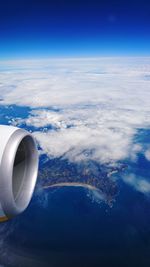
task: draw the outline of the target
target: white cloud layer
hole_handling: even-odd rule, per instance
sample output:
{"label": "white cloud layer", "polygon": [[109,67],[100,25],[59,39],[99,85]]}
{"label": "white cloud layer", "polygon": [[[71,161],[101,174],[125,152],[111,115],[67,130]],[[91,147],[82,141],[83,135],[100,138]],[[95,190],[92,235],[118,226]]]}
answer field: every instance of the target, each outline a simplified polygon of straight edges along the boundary
{"label": "white cloud layer", "polygon": [[[41,127],[47,127],[51,125],[53,129],[45,132],[35,131],[35,135],[43,150],[47,154],[52,157],[58,157],[62,156],[74,161],[84,160],[90,158],[102,163],[111,162],[115,162],[129,158],[135,161],[137,153],[143,150],[142,145],[137,143],[134,137],[139,129],[148,129],[150,126],[150,78],[150,58],[105,58],[87,59],[61,59],[38,61],[6,62],[3,66],[4,71],[0,73],[0,91],[1,103],[5,105],[14,104],[33,108],[28,118],[24,119],[17,119],[17,123],[25,123],[30,126]],[[150,159],[149,151],[145,151],[145,155],[146,159]]]}
{"label": "white cloud layer", "polygon": [[100,58],[96,59],[64,59],[58,60],[36,61],[29,62],[29,61],[6,63],[1,63],[0,68],[5,69],[0,74],[1,85],[0,86],[0,94],[3,99],[5,104],[9,104],[26,105],[32,107],[56,106],[63,107],[67,105],[92,104],[100,104],[106,106],[123,109],[123,108],[135,110],[149,111],[149,100],[150,94],[148,77],[150,70],[149,58]]}

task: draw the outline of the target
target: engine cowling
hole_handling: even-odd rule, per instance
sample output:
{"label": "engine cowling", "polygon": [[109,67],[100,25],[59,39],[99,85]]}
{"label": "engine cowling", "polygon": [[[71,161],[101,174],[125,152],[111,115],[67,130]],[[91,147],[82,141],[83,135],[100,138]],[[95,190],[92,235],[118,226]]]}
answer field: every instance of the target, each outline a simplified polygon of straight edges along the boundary
{"label": "engine cowling", "polygon": [[37,178],[38,168],[38,153],[35,141],[33,137],[30,133],[25,130],[10,126],[0,125],[0,221],[4,221],[17,215],[24,211],[27,207],[31,199],[33,193]]}

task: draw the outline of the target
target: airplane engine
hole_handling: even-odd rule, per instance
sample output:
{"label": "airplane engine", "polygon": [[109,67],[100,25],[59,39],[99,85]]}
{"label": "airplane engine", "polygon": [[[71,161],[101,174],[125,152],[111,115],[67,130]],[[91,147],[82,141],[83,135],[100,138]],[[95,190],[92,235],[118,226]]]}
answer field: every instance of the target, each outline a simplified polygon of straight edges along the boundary
{"label": "airplane engine", "polygon": [[32,135],[28,132],[22,129],[10,126],[0,125],[0,220],[1,222],[13,217],[23,212],[27,207],[31,199],[33,193],[37,178],[38,168],[38,153],[35,141]]}

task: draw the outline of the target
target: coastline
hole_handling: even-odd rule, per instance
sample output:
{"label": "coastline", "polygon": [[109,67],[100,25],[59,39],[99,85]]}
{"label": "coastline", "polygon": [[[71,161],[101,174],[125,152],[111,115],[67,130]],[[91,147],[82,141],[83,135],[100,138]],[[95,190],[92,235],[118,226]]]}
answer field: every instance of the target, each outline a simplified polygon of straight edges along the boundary
{"label": "coastline", "polygon": [[97,190],[101,191],[99,189],[91,185],[85,183],[71,182],[61,182],[63,183],[58,183],[50,185],[43,186],[44,189],[56,187],[67,187],[65,186],[69,187],[73,186],[74,187],[82,187],[92,190]]}

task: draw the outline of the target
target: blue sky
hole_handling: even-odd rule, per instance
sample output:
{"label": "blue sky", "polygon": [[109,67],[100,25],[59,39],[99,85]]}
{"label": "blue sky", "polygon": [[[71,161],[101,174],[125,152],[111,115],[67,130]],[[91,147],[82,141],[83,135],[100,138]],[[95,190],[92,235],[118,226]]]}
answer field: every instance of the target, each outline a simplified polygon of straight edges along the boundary
{"label": "blue sky", "polygon": [[100,1],[92,0],[71,0],[46,0],[28,0],[16,1],[6,0],[0,3],[0,58],[37,57],[58,56],[85,56],[142,55],[150,55],[150,2],[145,0],[140,1],[128,0],[104,0]]}

